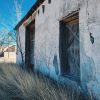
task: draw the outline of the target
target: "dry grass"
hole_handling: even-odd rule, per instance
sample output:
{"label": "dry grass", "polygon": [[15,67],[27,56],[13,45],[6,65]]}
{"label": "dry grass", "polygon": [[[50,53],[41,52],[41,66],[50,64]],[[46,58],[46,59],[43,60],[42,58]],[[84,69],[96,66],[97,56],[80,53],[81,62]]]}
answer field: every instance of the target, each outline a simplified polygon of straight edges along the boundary
{"label": "dry grass", "polygon": [[44,77],[36,74],[28,73],[27,71],[23,70],[16,65],[12,64],[0,64],[0,100],[86,100],[81,98],[83,97],[82,96],[80,91],[76,86],[76,89],[74,89],[67,87],[65,89],[64,85],[63,87],[57,84],[54,84],[51,80]]}

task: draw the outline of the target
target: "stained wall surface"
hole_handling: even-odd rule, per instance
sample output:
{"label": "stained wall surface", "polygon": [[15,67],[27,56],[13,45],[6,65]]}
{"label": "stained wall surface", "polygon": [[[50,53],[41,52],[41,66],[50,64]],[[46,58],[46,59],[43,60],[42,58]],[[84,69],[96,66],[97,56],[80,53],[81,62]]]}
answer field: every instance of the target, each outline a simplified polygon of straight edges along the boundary
{"label": "stained wall surface", "polygon": [[[48,4],[48,0],[47,0],[37,9],[36,13],[35,22],[35,49],[34,47],[35,53],[35,69],[36,69],[49,76],[55,79],[59,79],[59,77],[61,74],[60,68],[61,70],[59,55],[59,43],[60,25],[60,21],[69,14],[73,12],[78,10],[79,12],[79,32],[80,40],[79,38],[80,44],[80,79],[83,85],[84,84],[90,84],[92,88],[94,83],[92,82],[98,81],[100,86],[100,82],[99,82],[100,78],[100,10],[99,12],[100,5],[100,1],[98,0],[55,0],[51,0],[51,4]],[[23,51],[25,51],[25,28],[22,24],[20,28],[19,26],[19,35],[21,39],[21,42]],[[18,64],[21,60],[20,59],[20,53],[18,53],[17,58],[17,59]],[[42,5],[45,5],[45,9],[43,14]],[[92,42],[91,39],[94,39],[94,43],[92,44],[93,40]],[[39,9],[39,14],[38,12]]]}

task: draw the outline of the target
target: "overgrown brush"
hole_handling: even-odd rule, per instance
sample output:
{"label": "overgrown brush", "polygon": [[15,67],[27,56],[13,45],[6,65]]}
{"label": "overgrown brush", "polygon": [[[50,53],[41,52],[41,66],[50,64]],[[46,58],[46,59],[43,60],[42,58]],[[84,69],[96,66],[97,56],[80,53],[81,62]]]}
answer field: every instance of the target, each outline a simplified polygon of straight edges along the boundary
{"label": "overgrown brush", "polygon": [[76,89],[73,89],[69,87],[65,87],[54,83],[49,79],[39,75],[31,73],[26,72],[28,71],[23,70],[18,66],[14,64],[0,64],[0,100],[85,100],[82,96],[80,91],[76,86]]}

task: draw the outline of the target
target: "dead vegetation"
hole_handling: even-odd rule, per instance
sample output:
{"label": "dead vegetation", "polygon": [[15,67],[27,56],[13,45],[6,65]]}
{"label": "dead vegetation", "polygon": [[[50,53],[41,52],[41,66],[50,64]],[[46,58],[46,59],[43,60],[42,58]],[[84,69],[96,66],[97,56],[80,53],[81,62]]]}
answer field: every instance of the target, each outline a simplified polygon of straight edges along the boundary
{"label": "dead vegetation", "polygon": [[[66,86],[67,87],[62,86],[58,84],[56,84],[52,81],[49,79],[39,75],[31,73],[26,72],[28,71],[23,70],[18,66],[14,64],[0,64],[0,100],[89,100],[89,97],[88,99],[84,98],[83,97],[82,92],[81,94],[80,90],[76,87],[75,86],[76,90]],[[95,99],[90,99],[93,100]]]}

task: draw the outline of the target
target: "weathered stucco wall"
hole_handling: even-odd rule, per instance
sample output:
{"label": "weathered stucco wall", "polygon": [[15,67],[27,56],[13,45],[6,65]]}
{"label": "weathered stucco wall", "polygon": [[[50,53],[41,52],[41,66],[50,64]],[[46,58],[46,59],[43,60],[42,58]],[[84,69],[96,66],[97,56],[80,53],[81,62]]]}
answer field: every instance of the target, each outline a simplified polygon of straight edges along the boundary
{"label": "weathered stucco wall", "polygon": [[21,50],[23,54],[24,60],[25,62],[25,26],[23,25],[21,25],[17,31],[17,40],[18,44],[16,54],[17,52],[16,56],[17,62],[16,60],[17,64],[22,64],[22,57],[19,49],[21,49]]}
{"label": "weathered stucco wall", "polygon": [[[99,47],[100,49],[100,14],[99,10],[100,6],[100,2],[99,0],[93,1],[95,0],[88,0],[88,2],[85,1],[84,5],[82,7],[81,5],[80,14],[80,47],[81,53],[80,51],[81,56],[80,54],[81,62],[80,61],[81,69],[81,75],[82,83],[86,83],[90,84],[88,86],[92,88],[94,89],[92,90],[98,91],[98,87],[100,87],[100,80],[99,82],[100,78],[100,52]],[[90,38],[90,34],[91,32],[94,39],[94,44],[91,43]]]}
{"label": "weathered stucco wall", "polygon": [[[36,68],[38,68],[45,73],[50,75],[51,77],[56,78],[61,74],[60,69],[59,52],[59,38],[60,28],[59,30],[60,26],[59,23],[62,18],[66,16],[73,11],[75,11],[79,9],[79,4],[78,0],[75,1],[77,2],[74,2],[74,0],[69,1],[61,0],[63,1],[59,0],[52,0],[51,4],[48,4],[48,0],[44,2],[43,5],[45,5],[45,11],[43,14],[42,9],[42,5],[37,9],[40,11],[39,16],[37,13],[36,18],[36,25],[35,42],[35,60]],[[38,67],[37,66],[38,63],[38,66],[41,66],[42,64],[42,67]],[[70,5],[72,6],[69,6]],[[43,67],[45,68],[42,68]]]}
{"label": "weathered stucco wall", "polygon": [[[38,63],[38,66],[41,66],[40,71],[42,71],[46,74],[48,74],[52,77],[56,77],[57,74],[59,74],[58,71],[60,67],[59,66],[59,25],[58,16],[59,12],[57,11],[59,8],[59,2],[57,6],[55,6],[56,2],[57,1],[52,1],[51,4],[48,4],[47,0],[45,3],[44,1],[45,9],[45,13],[43,14],[42,10],[42,6],[39,7],[40,12],[39,16],[37,13],[36,20],[36,26],[35,41],[36,41],[35,44],[35,55],[36,61],[35,59],[36,68]],[[42,68],[43,67],[45,68]]]}
{"label": "weathered stucco wall", "polygon": [[[79,19],[80,37],[80,78],[82,82],[82,83],[86,83],[91,84],[92,81],[99,80],[100,70],[100,27],[100,14],[99,10],[100,6],[100,1],[98,0],[56,0],[52,0],[51,3],[52,4],[48,4],[47,0],[43,3],[44,6],[45,4],[45,11],[43,14],[42,9],[42,5],[37,9],[37,12],[35,20],[35,68],[46,74],[51,76],[52,77],[57,79],[60,74],[60,69],[59,50],[59,22],[62,18],[66,16],[73,11],[79,10]],[[19,32],[21,37],[23,52],[25,49],[25,27],[23,25],[19,28]],[[91,43],[90,38],[90,34],[91,32],[94,39],[94,44]],[[20,57],[18,53],[17,59],[18,57],[17,61],[20,62],[21,60],[19,59]],[[39,13],[38,15],[38,11],[39,9]]]}

